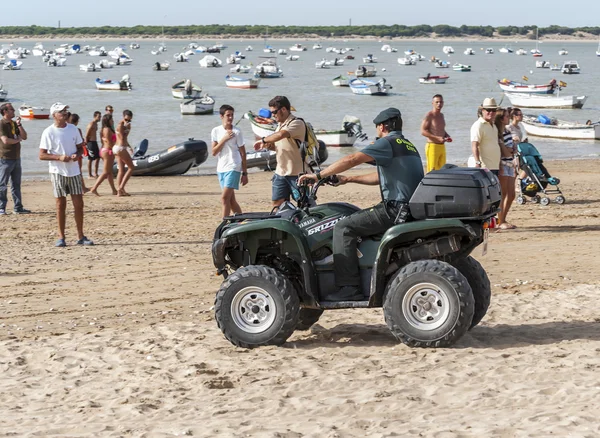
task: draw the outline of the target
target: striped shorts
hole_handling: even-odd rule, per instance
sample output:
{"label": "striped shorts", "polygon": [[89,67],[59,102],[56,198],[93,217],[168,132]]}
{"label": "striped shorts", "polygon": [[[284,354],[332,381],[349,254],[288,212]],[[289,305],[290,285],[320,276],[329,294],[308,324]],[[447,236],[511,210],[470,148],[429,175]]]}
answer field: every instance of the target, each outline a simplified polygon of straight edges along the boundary
{"label": "striped shorts", "polygon": [[51,179],[55,198],[65,197],[68,195],[82,195],[83,193],[82,180],[81,175],[71,176],[73,177],[64,176],[59,174],[51,173]]}

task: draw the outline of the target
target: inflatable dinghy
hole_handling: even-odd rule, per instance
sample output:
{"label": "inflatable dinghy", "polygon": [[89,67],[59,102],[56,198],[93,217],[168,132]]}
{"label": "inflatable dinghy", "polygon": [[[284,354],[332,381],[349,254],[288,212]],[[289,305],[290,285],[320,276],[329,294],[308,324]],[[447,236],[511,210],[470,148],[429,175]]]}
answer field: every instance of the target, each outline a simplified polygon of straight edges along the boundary
{"label": "inflatable dinghy", "polygon": [[[271,151],[264,149],[257,151],[253,150],[246,152],[246,160],[247,168],[257,167],[266,170],[275,170],[276,166],[276,155],[275,151]],[[319,164],[324,163],[328,158],[328,153],[326,145],[322,140],[318,140],[319,146]]]}
{"label": "inflatable dinghy", "polygon": [[[208,156],[207,144],[204,141],[191,138],[188,140],[177,144],[159,152],[148,154],[147,151],[149,143],[147,139],[142,140],[139,146],[134,150],[134,154],[132,158],[134,166],[133,176],[161,176],[180,175],[186,173],[191,167],[200,165],[205,162]],[[112,170],[116,175],[117,171],[116,162]]]}

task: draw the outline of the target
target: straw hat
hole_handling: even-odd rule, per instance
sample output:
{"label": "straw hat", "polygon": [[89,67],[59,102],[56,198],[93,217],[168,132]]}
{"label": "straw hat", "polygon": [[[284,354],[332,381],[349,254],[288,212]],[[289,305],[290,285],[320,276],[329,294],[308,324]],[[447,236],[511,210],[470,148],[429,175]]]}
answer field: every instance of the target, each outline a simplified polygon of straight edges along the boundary
{"label": "straw hat", "polygon": [[483,102],[482,107],[484,109],[498,109],[498,106],[494,98],[485,98]]}

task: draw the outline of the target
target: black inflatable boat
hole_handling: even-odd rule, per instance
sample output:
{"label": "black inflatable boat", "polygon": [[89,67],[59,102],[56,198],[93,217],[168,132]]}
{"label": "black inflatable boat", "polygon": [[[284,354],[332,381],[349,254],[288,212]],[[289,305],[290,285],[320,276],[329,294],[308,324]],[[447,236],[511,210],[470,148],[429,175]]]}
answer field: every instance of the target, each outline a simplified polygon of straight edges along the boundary
{"label": "black inflatable boat", "polygon": [[[263,150],[257,151],[251,150],[246,152],[247,168],[257,167],[266,170],[275,170],[276,164],[276,155],[275,151]],[[318,140],[319,146],[319,163],[322,164],[328,159],[328,153],[326,145],[322,140]]]}
{"label": "black inflatable boat", "polygon": [[[193,166],[197,166],[205,162],[208,156],[207,144],[204,141],[191,138],[189,140],[179,143],[159,152],[148,154],[148,140],[145,138],[135,150],[132,158],[134,166],[133,176],[163,176],[178,175],[186,173]],[[117,173],[116,161],[112,172]]]}

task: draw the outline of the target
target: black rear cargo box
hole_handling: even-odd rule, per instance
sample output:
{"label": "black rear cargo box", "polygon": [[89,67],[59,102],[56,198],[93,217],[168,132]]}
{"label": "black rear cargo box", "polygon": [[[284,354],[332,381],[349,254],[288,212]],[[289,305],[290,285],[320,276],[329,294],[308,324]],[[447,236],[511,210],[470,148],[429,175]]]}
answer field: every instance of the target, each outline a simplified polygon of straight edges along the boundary
{"label": "black rear cargo box", "polygon": [[429,172],[425,176],[410,199],[410,212],[414,219],[464,218],[481,216],[498,208],[501,198],[501,193],[498,179],[488,169],[452,167]]}

